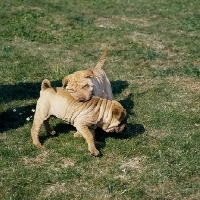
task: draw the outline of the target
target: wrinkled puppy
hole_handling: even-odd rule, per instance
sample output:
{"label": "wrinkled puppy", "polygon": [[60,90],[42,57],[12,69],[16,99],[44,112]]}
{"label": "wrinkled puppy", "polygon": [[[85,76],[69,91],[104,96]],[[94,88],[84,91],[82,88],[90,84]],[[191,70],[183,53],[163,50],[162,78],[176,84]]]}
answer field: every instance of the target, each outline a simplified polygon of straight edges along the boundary
{"label": "wrinkled puppy", "polygon": [[106,47],[103,54],[97,64],[95,68],[93,68],[85,70],[78,71],[63,78],[62,83],[63,87],[65,87],[75,100],[80,101],[87,101],[93,96],[91,95],[97,96],[111,100],[113,100],[113,96],[110,82],[105,72],[101,69],[104,64],[108,52],[108,48]]}
{"label": "wrinkled puppy", "polygon": [[84,137],[88,145],[88,148],[91,154],[97,156],[99,155],[99,151],[95,148],[95,130],[98,126],[107,132],[114,132],[121,133],[126,126],[124,121],[126,116],[126,111],[121,104],[114,100],[110,100],[104,99],[94,96],[90,100],[86,102],[81,102],[77,101],[71,96],[69,92],[61,87],[57,87],[55,88],[51,87],[50,80],[44,79],[41,86],[40,96],[37,102],[36,111],[34,117],[33,125],[31,130],[31,134],[33,142],[33,144],[40,148],[44,148],[39,141],[38,135],[42,123],[49,134],[55,135],[55,131],[50,127],[49,123],[49,119],[52,115],[63,120],[63,121],[76,127],[77,131],[74,135],[76,137],[80,136]]}

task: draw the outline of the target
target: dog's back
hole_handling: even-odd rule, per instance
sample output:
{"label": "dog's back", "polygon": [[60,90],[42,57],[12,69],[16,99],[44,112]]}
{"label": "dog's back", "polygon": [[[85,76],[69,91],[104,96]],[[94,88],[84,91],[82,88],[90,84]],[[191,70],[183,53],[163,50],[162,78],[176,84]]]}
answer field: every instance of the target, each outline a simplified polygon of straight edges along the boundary
{"label": "dog's back", "polygon": [[95,91],[93,92],[95,96],[100,96],[98,97],[105,98],[111,100],[115,99],[114,98],[112,92],[112,90],[110,82],[105,72],[105,71],[100,68],[92,68],[91,70],[93,71],[94,77],[91,77],[92,82],[94,85],[93,90]]}

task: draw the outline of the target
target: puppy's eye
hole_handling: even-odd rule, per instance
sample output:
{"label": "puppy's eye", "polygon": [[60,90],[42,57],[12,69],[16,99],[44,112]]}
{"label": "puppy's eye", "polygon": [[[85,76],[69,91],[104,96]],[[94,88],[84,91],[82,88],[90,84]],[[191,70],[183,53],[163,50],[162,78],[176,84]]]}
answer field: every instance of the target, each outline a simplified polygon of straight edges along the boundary
{"label": "puppy's eye", "polygon": [[88,89],[89,88],[89,84],[87,84],[82,87],[84,89]]}

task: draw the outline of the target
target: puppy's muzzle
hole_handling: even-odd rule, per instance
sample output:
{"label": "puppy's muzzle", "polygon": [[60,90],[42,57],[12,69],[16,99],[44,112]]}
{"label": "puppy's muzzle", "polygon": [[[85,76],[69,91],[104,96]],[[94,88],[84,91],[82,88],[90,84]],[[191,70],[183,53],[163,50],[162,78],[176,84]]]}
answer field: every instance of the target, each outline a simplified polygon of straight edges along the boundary
{"label": "puppy's muzzle", "polygon": [[118,133],[122,133],[122,131],[128,126],[123,122],[122,122],[115,128],[115,132]]}
{"label": "puppy's muzzle", "polygon": [[83,102],[87,100],[83,97],[80,97],[78,100],[81,102]]}

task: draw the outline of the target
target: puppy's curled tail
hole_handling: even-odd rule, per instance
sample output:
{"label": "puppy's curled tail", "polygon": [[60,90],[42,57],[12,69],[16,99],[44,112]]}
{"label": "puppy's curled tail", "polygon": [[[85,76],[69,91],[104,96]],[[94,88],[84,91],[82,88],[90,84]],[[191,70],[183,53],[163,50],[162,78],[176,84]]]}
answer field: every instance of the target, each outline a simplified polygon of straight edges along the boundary
{"label": "puppy's curled tail", "polygon": [[48,79],[44,79],[42,82],[41,87],[42,92],[43,91],[47,89],[47,88],[51,88],[52,87],[50,81]]}
{"label": "puppy's curled tail", "polygon": [[96,66],[94,67],[97,68],[102,68],[102,65],[103,67],[105,60],[106,62],[106,58],[108,53],[108,47],[105,47],[104,52],[100,58]]}

